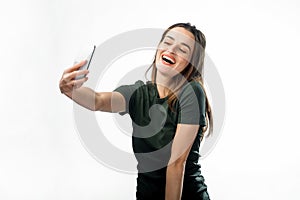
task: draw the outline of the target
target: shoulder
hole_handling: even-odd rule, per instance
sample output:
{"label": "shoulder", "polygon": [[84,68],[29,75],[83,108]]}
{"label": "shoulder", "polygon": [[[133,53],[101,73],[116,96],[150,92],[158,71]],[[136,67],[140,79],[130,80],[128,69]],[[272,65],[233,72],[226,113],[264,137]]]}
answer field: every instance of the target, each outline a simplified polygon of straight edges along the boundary
{"label": "shoulder", "polygon": [[[133,95],[138,97],[146,95],[150,93],[155,93],[155,85],[150,81],[145,82],[141,80],[137,80],[136,82],[130,85],[123,85],[119,87],[120,88],[124,90],[126,90],[130,92],[131,96]],[[121,89],[117,89],[119,90]]]}
{"label": "shoulder", "polygon": [[137,80],[133,85],[134,87],[138,89],[139,88],[145,86],[145,83],[141,80]]}
{"label": "shoulder", "polygon": [[192,81],[187,83],[183,86],[179,100],[179,118],[178,123],[183,124],[195,124],[204,125],[205,123],[205,105],[206,99],[204,91],[202,87],[201,83],[200,83],[196,81]]}
{"label": "shoulder", "polygon": [[187,83],[183,86],[181,93],[181,96],[186,96],[195,95],[199,97],[204,97],[205,95],[204,89],[203,88],[200,82],[196,81],[191,81]]}
{"label": "shoulder", "polygon": [[137,80],[133,85],[137,88],[144,88],[142,87],[147,88],[151,88],[155,86],[155,84],[150,81],[147,81],[145,82],[141,80]]}
{"label": "shoulder", "polygon": [[122,84],[115,89],[114,91],[123,90],[135,90],[145,85],[143,81],[141,80],[136,81],[135,83],[131,84]]}
{"label": "shoulder", "polygon": [[134,88],[135,88],[137,92],[147,93],[148,92],[153,92],[151,91],[155,90],[155,84],[150,81],[147,81],[145,82],[141,80],[139,80],[134,83]]}

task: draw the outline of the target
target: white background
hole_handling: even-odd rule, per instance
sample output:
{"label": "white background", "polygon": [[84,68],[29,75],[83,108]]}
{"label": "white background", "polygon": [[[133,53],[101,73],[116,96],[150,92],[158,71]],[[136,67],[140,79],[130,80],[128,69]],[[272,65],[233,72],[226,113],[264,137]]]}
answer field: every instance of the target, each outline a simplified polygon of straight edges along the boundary
{"label": "white background", "polygon": [[72,65],[81,45],[93,43],[100,44],[111,37],[120,33],[138,28],[166,28],[170,25],[179,22],[191,22],[205,33],[207,40],[207,52],[217,67],[223,81],[226,97],[226,119],[221,138],[213,151],[208,157],[201,161],[203,174],[212,200],[284,199],[295,200],[300,198],[300,176],[299,121],[300,103],[298,74],[300,65],[299,57],[300,37],[300,2],[295,0],[258,0],[240,1],[236,0],[218,1],[112,1],[71,0],[67,1],[43,1],[39,0],[19,1],[1,1],[0,12],[1,31],[0,43],[1,67],[0,92],[1,127],[0,134],[0,199],[7,200],[50,200],[83,199],[88,200],[105,199],[114,200],[135,199],[135,176],[114,171],[98,163],[83,147],[76,132],[73,116],[73,103],[59,92],[58,83],[64,69]]}

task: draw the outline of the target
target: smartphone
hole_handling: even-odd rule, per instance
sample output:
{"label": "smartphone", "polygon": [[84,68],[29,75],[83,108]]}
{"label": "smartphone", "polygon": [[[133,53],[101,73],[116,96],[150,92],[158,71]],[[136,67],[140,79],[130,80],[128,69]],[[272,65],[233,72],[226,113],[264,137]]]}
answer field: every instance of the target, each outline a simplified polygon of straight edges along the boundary
{"label": "smartphone", "polygon": [[[78,69],[81,70],[89,69],[90,64],[94,54],[96,47],[95,45],[94,45],[92,53],[88,56],[86,64],[85,64]],[[77,80],[85,77],[87,75],[78,75],[80,76],[76,76],[75,80]]]}

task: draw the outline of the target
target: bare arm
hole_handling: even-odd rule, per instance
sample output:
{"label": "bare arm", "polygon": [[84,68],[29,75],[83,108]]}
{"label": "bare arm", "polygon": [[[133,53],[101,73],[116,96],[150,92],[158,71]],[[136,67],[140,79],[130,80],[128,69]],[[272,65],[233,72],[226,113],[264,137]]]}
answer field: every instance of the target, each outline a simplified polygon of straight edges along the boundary
{"label": "bare arm", "polygon": [[165,200],[179,200],[181,199],[183,184],[185,170],[185,166],[186,160],[191,149],[193,143],[196,137],[200,125],[178,124],[177,127],[176,132],[172,146],[171,155],[169,163],[167,168],[166,183],[166,191]]}
{"label": "bare arm", "polygon": [[116,92],[97,92],[87,87],[81,87],[88,79],[87,77],[76,80],[75,81],[75,77],[79,75],[88,74],[88,70],[78,70],[81,66],[85,64],[86,61],[83,61],[65,70],[59,83],[60,91],[74,101],[80,105],[90,110],[95,111],[100,110],[98,111],[113,112],[120,112],[125,110],[125,99],[120,93]]}

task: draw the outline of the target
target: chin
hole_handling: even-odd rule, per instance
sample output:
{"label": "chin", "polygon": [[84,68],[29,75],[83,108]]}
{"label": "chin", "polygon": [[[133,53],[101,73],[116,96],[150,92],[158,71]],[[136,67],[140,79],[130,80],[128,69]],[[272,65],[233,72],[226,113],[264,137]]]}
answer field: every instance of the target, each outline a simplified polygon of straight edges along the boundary
{"label": "chin", "polygon": [[156,63],[157,72],[158,70],[162,75],[167,76],[171,78],[179,74],[180,73],[172,68],[172,67],[164,65],[163,63]]}

